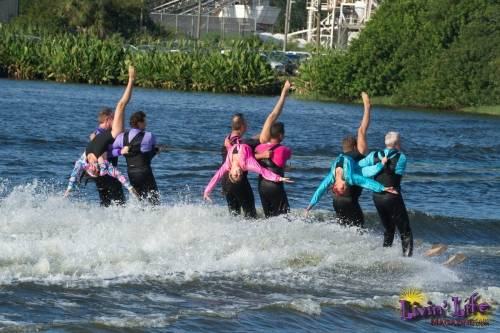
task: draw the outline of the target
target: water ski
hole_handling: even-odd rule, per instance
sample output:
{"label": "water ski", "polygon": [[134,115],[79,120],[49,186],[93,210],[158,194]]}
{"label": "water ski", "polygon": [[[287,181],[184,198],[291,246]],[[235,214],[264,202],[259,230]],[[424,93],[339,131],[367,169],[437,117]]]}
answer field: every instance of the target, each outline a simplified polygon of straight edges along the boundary
{"label": "water ski", "polygon": [[450,256],[447,261],[446,261],[442,264],[446,267],[452,267],[457,265],[465,261],[468,258],[462,253],[457,253],[457,254]]}
{"label": "water ski", "polygon": [[429,257],[433,256],[437,256],[441,254],[447,250],[448,248],[448,246],[444,244],[434,244],[430,249],[426,251],[425,255]]}

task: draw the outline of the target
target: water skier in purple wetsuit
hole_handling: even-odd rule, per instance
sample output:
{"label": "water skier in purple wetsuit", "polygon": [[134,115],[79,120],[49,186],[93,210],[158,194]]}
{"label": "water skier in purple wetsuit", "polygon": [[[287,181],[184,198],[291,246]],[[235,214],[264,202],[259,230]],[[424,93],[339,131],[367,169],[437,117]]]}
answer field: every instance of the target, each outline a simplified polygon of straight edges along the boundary
{"label": "water skier in purple wetsuit", "polygon": [[140,198],[148,200],[151,204],[156,205],[160,204],[160,197],[155,178],[152,171],[151,164],[152,158],[160,151],[156,145],[156,138],[151,132],[145,131],[146,127],[146,116],[144,112],[140,111],[132,114],[130,118],[130,123],[131,129],[118,135],[112,145],[112,156],[116,157],[123,155],[127,162],[127,171],[131,183],[137,191]]}
{"label": "water skier in purple wetsuit", "polygon": [[[107,162],[104,157],[108,150],[110,145],[114,142],[115,138],[124,131],[124,116],[125,108],[131,98],[135,76],[135,69],[131,65],[129,68],[129,78],[127,86],[123,95],[116,106],[115,113],[112,123],[111,128],[103,131],[95,136],[89,143],[86,148],[84,153],[81,167],[92,177],[95,177],[100,174],[103,163]],[[69,191],[65,191],[65,196],[69,195]]]}

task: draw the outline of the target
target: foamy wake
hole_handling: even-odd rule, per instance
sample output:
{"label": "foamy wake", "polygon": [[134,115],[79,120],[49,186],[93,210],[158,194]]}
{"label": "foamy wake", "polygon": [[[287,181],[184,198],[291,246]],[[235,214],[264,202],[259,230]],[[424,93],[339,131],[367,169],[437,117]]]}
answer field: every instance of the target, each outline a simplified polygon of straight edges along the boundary
{"label": "foamy wake", "polygon": [[156,209],[145,209],[133,203],[125,207],[102,208],[93,204],[64,199],[48,186],[34,183],[12,189],[7,193],[5,188],[1,188],[0,215],[0,284],[8,284],[20,281],[32,281],[42,283],[84,283],[97,284],[118,283],[129,280],[151,279],[180,281],[210,278],[218,278],[242,280],[249,285],[283,286],[324,290],[340,290],[347,285],[355,289],[380,288],[384,283],[393,287],[412,285],[417,286],[439,285],[442,281],[455,282],[460,281],[457,273],[417,254],[414,258],[402,258],[399,245],[389,249],[381,248],[381,237],[370,232],[360,233],[353,229],[343,228],[334,223],[311,223],[298,216],[287,219],[281,217],[268,220],[249,221],[229,216],[225,207],[181,203],[171,206],[163,206]]}

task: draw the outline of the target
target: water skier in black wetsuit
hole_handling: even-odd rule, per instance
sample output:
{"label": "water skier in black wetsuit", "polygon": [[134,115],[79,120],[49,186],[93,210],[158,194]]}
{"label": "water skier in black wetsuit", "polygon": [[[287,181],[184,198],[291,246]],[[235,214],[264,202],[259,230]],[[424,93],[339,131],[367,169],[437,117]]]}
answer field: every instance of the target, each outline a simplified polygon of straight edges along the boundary
{"label": "water skier in black wetsuit", "polygon": [[[254,195],[250,184],[247,177],[247,172],[244,172],[241,180],[236,183],[230,181],[228,174],[224,175],[221,180],[223,192],[225,196],[230,212],[234,214],[241,214],[242,209],[245,217],[253,218],[257,218]],[[253,149],[261,143],[260,136],[249,139],[244,139],[243,136],[247,129],[247,123],[245,118],[242,113],[233,114],[231,125],[232,132],[226,137],[222,151],[222,164],[226,160],[227,152],[235,144],[244,144],[248,145]],[[274,114],[279,114],[283,106],[289,87],[283,91],[279,99],[272,112]],[[267,151],[262,154],[255,154],[255,159],[270,157]]]}
{"label": "water skier in black wetsuit", "polygon": [[404,153],[400,151],[401,147],[401,142],[399,133],[390,131],[386,134],[385,139],[386,149],[372,152],[368,156],[369,164],[373,165],[379,162],[382,158],[387,158],[387,162],[384,167],[374,178],[378,182],[387,187],[392,187],[397,190],[398,194],[388,193],[373,193],[373,200],[382,224],[385,228],[383,247],[392,247],[396,226],[400,234],[404,256],[411,256],[413,252],[413,236],[406,207],[401,192],[401,181],[406,169],[406,157]]}
{"label": "water skier in black wetsuit", "polygon": [[[358,186],[353,186],[347,185],[347,188],[343,196],[333,192],[333,207],[341,224],[352,226],[362,227],[364,224],[364,217],[363,212],[359,203],[359,198],[362,192],[362,188]],[[368,95],[363,91],[362,96],[364,107],[364,113],[359,129],[358,127],[357,138],[349,135],[342,140],[342,148],[345,155],[349,156],[356,162],[358,162],[365,157],[368,152],[368,147],[366,137],[366,133],[368,129],[370,121],[370,113],[371,107]],[[342,161],[339,161],[339,165],[336,167],[342,167]]]}

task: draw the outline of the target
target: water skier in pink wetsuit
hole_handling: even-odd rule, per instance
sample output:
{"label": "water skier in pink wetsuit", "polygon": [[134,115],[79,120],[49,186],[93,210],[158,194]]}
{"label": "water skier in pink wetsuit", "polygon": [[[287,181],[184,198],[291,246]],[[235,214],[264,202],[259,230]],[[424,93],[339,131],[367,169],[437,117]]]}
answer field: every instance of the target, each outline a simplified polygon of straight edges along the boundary
{"label": "water skier in pink wetsuit", "polygon": [[229,180],[234,183],[237,183],[241,181],[245,171],[250,171],[261,175],[265,179],[276,182],[294,183],[289,178],[283,177],[261,166],[255,159],[251,147],[245,144],[234,144],[229,150],[224,164],[219,169],[213,177],[205,189],[203,196],[205,200],[212,202],[209,195],[221,178],[227,173],[229,173]]}

